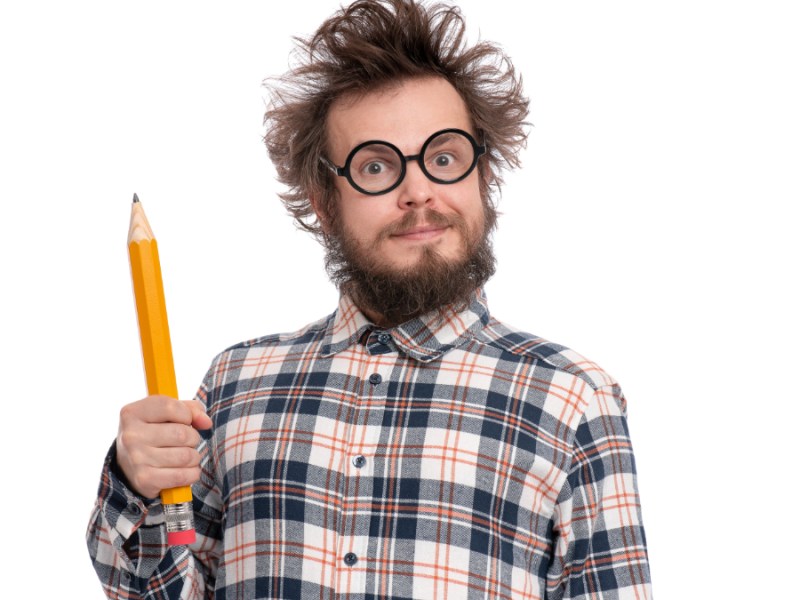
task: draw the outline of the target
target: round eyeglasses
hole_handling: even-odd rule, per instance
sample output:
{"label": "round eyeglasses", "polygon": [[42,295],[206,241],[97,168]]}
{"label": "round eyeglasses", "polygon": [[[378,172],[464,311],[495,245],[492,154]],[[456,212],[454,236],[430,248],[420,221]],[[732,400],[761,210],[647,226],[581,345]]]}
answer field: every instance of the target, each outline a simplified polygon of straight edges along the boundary
{"label": "round eyeglasses", "polygon": [[405,155],[394,145],[386,141],[374,140],[364,142],[355,147],[349,154],[343,167],[337,166],[323,157],[321,161],[338,176],[345,177],[353,188],[366,195],[379,195],[387,193],[399,186],[404,179],[409,161],[416,161],[428,179],[441,184],[454,184],[464,179],[474,170],[480,156],[486,152],[486,145],[479,145],[470,134],[463,130],[450,128],[439,131],[431,135],[424,143],[419,153],[415,155]]}

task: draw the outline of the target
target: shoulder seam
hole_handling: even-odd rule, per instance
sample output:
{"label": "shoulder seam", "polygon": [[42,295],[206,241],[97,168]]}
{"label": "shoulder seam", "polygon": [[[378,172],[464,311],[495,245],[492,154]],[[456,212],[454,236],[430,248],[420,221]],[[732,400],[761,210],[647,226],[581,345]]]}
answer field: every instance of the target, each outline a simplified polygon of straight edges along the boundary
{"label": "shoulder seam", "polygon": [[[538,336],[510,328],[501,322],[493,320],[474,338],[476,342],[493,347],[516,356],[538,360],[561,372],[566,373],[579,378],[588,384],[595,392],[603,387],[618,385],[616,380],[591,361],[567,347],[551,342]],[[577,364],[568,357],[565,352],[575,353],[578,357],[593,365],[596,370],[603,373],[604,377],[593,376],[590,372]],[[524,343],[530,343],[530,347],[521,347],[520,344],[508,339],[508,334],[515,334],[525,339]],[[494,334],[487,333],[487,329],[491,329],[493,325],[501,327],[501,331],[494,331]],[[564,365],[551,359],[552,355],[560,356],[564,362]],[[551,355],[546,355],[539,350],[544,347],[551,349]],[[502,335],[504,329],[506,334]]]}

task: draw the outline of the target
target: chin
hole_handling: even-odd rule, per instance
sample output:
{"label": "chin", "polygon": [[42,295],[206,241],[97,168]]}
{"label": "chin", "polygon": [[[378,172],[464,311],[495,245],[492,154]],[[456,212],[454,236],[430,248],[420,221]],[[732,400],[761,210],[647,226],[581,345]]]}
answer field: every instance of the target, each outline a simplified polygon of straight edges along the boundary
{"label": "chin", "polygon": [[[384,274],[398,276],[402,278],[409,277],[414,277],[424,271],[429,271],[431,264],[430,259],[424,256],[421,256],[416,259],[408,261],[404,263],[394,263],[380,270]],[[457,266],[461,261],[458,256],[454,258],[438,256],[439,269],[445,269]]]}

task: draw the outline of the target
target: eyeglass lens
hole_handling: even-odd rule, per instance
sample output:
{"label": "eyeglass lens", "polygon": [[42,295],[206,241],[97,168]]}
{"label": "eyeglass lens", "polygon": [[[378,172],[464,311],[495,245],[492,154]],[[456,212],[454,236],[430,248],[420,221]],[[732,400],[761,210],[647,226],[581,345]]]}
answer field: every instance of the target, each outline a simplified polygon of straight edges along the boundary
{"label": "eyeglass lens", "polygon": [[[373,142],[362,147],[353,154],[349,162],[349,172],[354,184],[366,191],[374,193],[389,189],[397,183],[404,174],[406,160],[395,147],[383,142]],[[444,183],[454,182],[461,178],[473,168],[476,157],[473,142],[459,132],[445,131],[430,139],[424,149],[420,164],[424,172],[433,180]]]}

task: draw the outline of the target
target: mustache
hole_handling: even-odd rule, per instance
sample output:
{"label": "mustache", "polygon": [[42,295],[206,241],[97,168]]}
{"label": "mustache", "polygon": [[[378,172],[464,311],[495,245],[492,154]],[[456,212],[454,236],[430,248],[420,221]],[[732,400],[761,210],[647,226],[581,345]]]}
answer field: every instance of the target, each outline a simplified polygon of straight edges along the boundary
{"label": "mustache", "polygon": [[459,216],[455,215],[451,216],[447,216],[439,212],[432,209],[426,209],[422,212],[416,211],[411,211],[407,213],[401,218],[385,227],[381,232],[379,236],[381,240],[403,233],[423,223],[437,227],[459,226],[462,220]]}

